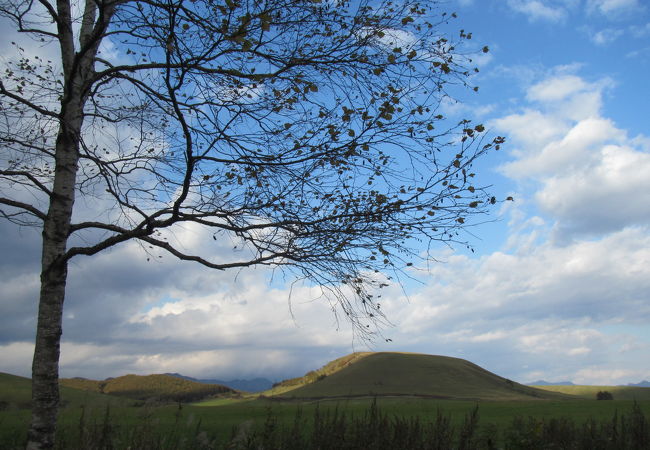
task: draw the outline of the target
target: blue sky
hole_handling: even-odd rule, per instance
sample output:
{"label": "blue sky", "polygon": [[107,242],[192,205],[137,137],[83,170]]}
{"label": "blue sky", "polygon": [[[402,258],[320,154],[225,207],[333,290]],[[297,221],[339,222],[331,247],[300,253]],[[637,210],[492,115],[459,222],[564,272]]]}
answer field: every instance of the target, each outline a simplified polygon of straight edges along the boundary
{"label": "blue sky", "polygon": [[[642,0],[457,0],[443,6],[459,15],[448,29],[472,31],[476,50],[488,44],[491,53],[476,58],[481,70],[473,81],[481,87],[477,95],[468,91],[444,106],[449,117],[471,117],[509,140],[502,150],[481,162],[479,175],[501,195],[516,198],[495,211],[495,222],[473,229],[475,254],[441,248],[438,263],[416,273],[423,284],[409,283],[405,292],[397,285],[387,289],[382,307],[393,324],[384,332],[393,342],[375,341],[370,350],[423,352],[464,358],[500,375],[522,382],[541,379],[589,384],[624,384],[650,379],[650,106],[650,4]],[[129,373],[179,372],[196,377],[235,378],[263,376],[276,379],[299,375],[344,354],[369,348],[353,339],[349,325],[335,317],[313,288],[291,284],[277,273],[271,285],[268,272],[258,269],[223,274],[169,259],[149,263],[137,245],[128,244],[96,257],[72,261],[66,306],[61,375],[101,378]],[[34,230],[15,230],[2,222],[0,248],[0,371],[29,375],[38,283],[38,233]],[[188,247],[199,246],[208,233],[189,226],[176,237]]]}

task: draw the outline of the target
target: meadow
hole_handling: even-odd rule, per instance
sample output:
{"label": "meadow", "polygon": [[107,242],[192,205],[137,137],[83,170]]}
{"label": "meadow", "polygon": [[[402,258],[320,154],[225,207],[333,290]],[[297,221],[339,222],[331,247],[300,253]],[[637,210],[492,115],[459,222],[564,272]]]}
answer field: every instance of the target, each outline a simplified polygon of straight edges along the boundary
{"label": "meadow", "polygon": [[[650,401],[635,402],[628,400],[600,401],[590,400],[540,401],[483,401],[479,402],[410,398],[357,399],[345,401],[291,402],[271,400],[225,401],[215,405],[158,404],[124,403],[124,399],[89,396],[71,401],[62,410],[59,422],[59,448],[156,448],[165,449],[196,448],[257,448],[260,442],[265,442],[264,448],[293,448],[286,442],[302,442],[303,448],[345,448],[320,444],[312,446],[304,444],[318,433],[329,436],[348,434],[341,439],[351,441],[351,436],[367,435],[372,431],[377,435],[415,434],[431,443],[438,441],[448,444],[438,448],[640,448],[649,448],[647,419],[650,415]],[[23,448],[29,416],[29,409],[6,409],[0,412],[0,449]],[[644,446],[624,446],[612,440],[611,426],[617,422],[619,437],[634,429]],[[536,447],[545,434],[558,433],[558,423],[562,427],[563,439],[574,443],[556,447]],[[584,442],[584,433],[613,446],[578,446],[576,442]],[[460,445],[463,432],[471,437],[471,442]],[[373,440],[367,448],[385,448]],[[401,448],[421,448],[414,445]],[[390,442],[384,435],[382,442]]]}
{"label": "meadow", "polygon": [[[451,358],[396,354],[339,359],[302,377],[284,381],[261,395],[226,392],[208,400],[192,403],[173,401],[178,392],[194,394],[198,388],[173,379],[130,376],[113,380],[110,394],[101,391],[92,380],[63,380],[61,413],[59,419],[58,448],[109,449],[353,449],[357,448],[378,449],[650,449],[650,389],[607,386],[551,386],[538,389],[519,385],[490,373],[466,361]],[[29,419],[30,388],[28,379],[0,373],[0,449],[23,448]],[[409,370],[410,376],[395,377],[386,366],[394,367],[397,360]],[[597,401],[596,393],[603,390],[613,393],[613,400]],[[435,384],[422,374],[437,372]],[[374,378],[382,366],[387,378]],[[366,379],[366,391],[358,380]]]}

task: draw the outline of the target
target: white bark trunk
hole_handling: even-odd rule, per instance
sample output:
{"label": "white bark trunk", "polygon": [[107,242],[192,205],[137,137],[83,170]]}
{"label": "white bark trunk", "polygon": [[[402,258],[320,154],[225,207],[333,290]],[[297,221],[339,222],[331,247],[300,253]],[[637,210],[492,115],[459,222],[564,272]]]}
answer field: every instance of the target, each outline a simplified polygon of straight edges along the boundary
{"label": "white bark trunk", "polygon": [[54,441],[59,400],[58,369],[62,328],[62,317],[67,275],[67,261],[65,257],[75,195],[75,187],[79,156],[79,135],[82,115],[80,106],[77,100],[76,105],[71,105],[63,117],[56,145],[56,163],[54,184],[50,201],[50,206],[43,230],[41,284],[35,349],[32,368],[32,419],[27,449],[45,449],[54,447]]}
{"label": "white bark trunk", "polygon": [[55,150],[55,173],[48,213],[43,228],[41,283],[38,318],[32,372],[32,416],[27,445],[28,449],[48,449],[54,447],[59,400],[59,362],[63,307],[67,277],[67,263],[66,252],[74,204],[84,106],[88,89],[87,80],[92,76],[95,57],[101,39],[93,35],[96,10],[95,1],[87,0],[82,26],[79,52],[75,51],[72,30],[71,4],[65,0],[57,0],[57,8],[59,15],[58,32],[64,75],[64,89],[61,105],[59,129]]}

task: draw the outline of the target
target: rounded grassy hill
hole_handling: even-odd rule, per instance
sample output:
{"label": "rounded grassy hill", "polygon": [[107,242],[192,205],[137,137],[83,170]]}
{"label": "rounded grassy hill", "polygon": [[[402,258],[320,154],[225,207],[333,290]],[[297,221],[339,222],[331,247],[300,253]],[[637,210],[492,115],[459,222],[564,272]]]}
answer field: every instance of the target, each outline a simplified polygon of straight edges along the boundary
{"label": "rounded grassy hill", "polygon": [[408,353],[380,353],[361,353],[355,358],[345,358],[351,361],[335,371],[325,370],[331,363],[320,370],[310,374],[309,379],[301,383],[299,379],[294,379],[292,389],[276,393],[269,391],[270,396],[280,399],[300,399],[343,398],[373,396],[408,396],[474,400],[518,400],[571,398],[570,396],[528,387],[496,375],[466,360],[451,357]]}
{"label": "rounded grassy hill", "polygon": [[88,391],[125,397],[142,400],[153,399],[164,401],[178,401],[191,402],[211,397],[236,394],[236,391],[225,386],[213,384],[205,384],[176,377],[169,375],[155,374],[146,376],[134,375],[127,375],[102,381],[74,378],[60,379],[60,385],[68,387]]}

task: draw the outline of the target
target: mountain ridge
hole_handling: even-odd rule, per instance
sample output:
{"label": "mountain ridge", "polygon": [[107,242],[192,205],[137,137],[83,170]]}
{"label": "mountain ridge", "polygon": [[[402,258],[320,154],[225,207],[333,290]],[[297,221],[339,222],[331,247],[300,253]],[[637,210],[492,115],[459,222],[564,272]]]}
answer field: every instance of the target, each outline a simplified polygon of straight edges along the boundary
{"label": "mountain ridge", "polygon": [[531,386],[572,386],[576,385],[574,383],[570,381],[548,382],[544,380],[539,380],[528,383],[525,383],[526,385]]}
{"label": "mountain ridge", "polygon": [[271,388],[274,382],[266,378],[259,377],[251,379],[242,379],[226,380],[226,381],[218,379],[199,379],[183,375],[179,373],[166,373],[163,375],[167,375],[187,380],[204,384],[216,384],[225,386],[240,391],[250,392],[252,393],[265,391]]}

